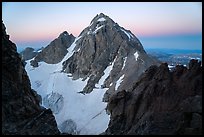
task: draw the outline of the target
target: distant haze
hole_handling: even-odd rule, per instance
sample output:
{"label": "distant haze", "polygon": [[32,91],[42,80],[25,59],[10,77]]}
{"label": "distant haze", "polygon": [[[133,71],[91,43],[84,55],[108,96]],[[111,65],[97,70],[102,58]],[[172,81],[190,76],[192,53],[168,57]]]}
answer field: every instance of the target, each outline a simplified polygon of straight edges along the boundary
{"label": "distant haze", "polygon": [[39,47],[46,46],[53,40],[59,36],[65,30],[77,37],[83,29],[88,26],[94,17],[101,12],[107,15],[124,28],[129,30],[137,36],[145,48],[166,48],[189,49],[202,49],[202,2],[135,2],[64,2],[2,2],[2,19],[7,29],[7,33],[9,34],[12,41],[16,43],[18,48],[24,48],[29,46],[34,47]]}

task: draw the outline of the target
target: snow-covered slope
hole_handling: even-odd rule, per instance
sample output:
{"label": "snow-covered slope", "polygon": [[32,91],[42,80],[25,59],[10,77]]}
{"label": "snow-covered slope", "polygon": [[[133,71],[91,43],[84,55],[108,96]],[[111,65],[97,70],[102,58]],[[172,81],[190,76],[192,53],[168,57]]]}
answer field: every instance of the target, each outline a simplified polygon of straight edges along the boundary
{"label": "snow-covered slope", "polygon": [[[67,54],[62,61],[57,64],[48,64],[44,62],[39,62],[39,67],[33,68],[30,64],[30,60],[27,61],[26,70],[30,78],[31,82],[31,87],[37,91],[43,98],[47,97],[53,93],[57,93],[63,96],[63,108],[59,110],[59,113],[54,113],[57,123],[59,128],[62,123],[70,119],[76,124],[75,134],[99,134],[105,131],[108,126],[109,120],[109,115],[107,114],[105,109],[107,104],[101,101],[106,90],[106,88],[101,89],[100,87],[94,90],[89,94],[84,95],[79,93],[84,87],[87,83],[87,79],[83,81],[82,79],[72,80],[72,78],[69,74],[61,72],[62,66],[63,61],[72,55],[75,43],[79,38],[76,38],[75,42],[68,49],[68,53]],[[43,100],[42,105],[48,107],[44,103],[44,98]],[[108,76],[107,71],[104,75],[104,77]],[[101,83],[98,83],[99,85],[103,82],[101,79]],[[65,130],[61,132],[66,132]]]}

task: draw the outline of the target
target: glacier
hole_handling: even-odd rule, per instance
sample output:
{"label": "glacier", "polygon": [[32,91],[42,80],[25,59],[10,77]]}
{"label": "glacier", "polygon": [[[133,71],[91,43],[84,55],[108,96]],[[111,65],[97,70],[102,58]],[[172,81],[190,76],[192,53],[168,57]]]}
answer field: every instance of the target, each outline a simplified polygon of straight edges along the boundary
{"label": "glacier", "polygon": [[[58,93],[58,94],[63,96],[63,107],[58,113],[54,113],[55,118],[57,122],[58,128],[63,133],[61,125],[67,121],[71,119],[76,125],[76,134],[85,135],[94,135],[102,133],[108,128],[108,124],[111,116],[106,113],[106,109],[107,103],[102,101],[104,93],[106,92],[107,88],[96,88],[90,93],[86,95],[78,93],[83,90],[83,89],[87,83],[88,79],[84,80],[81,79],[73,80],[71,75],[61,72],[62,68],[62,63],[67,59],[73,54],[76,41],[81,38],[79,36],[68,49],[68,53],[67,54],[62,61],[56,64],[48,64],[44,62],[39,62],[39,67],[34,68],[30,64],[30,60],[26,60],[27,64],[25,68],[30,78],[31,86],[43,98],[50,94]],[[99,85],[101,85],[110,72],[112,65],[106,69],[104,76],[100,79]],[[42,106],[46,107],[44,100],[42,100]]]}

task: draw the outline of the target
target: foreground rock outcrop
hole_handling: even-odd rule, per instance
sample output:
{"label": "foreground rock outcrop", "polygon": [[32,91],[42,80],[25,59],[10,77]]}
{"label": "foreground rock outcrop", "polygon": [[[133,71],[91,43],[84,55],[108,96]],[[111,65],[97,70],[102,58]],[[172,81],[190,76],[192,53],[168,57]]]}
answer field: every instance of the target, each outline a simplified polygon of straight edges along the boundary
{"label": "foreground rock outcrop", "polygon": [[180,135],[198,134],[202,134],[202,70],[201,63],[196,60],[191,60],[189,64],[189,68],[182,66],[177,65],[173,71],[169,71],[167,63],[163,63],[159,66],[152,66],[145,71],[145,72],[133,86],[126,90],[123,90],[115,94],[111,97],[107,107],[108,110],[111,114],[111,119],[108,128],[105,133],[109,135],[116,134],[124,135],[124,134],[147,135],[160,135],[164,134],[169,135],[182,134]]}
{"label": "foreground rock outcrop", "polygon": [[17,52],[15,44],[9,40],[9,35],[6,34],[6,29],[2,21],[2,80],[2,134],[7,135],[43,135],[60,134],[59,130],[58,130],[56,122],[51,110],[43,108],[38,104],[41,102],[41,98],[35,91],[31,89],[30,81],[24,68],[24,66],[20,56]]}

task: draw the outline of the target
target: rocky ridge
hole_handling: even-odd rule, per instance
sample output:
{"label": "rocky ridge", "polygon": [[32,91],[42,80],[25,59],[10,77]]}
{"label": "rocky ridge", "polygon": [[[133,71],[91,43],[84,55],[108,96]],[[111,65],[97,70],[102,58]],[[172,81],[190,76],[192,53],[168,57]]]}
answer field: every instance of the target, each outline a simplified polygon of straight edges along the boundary
{"label": "rocky ridge", "polygon": [[66,31],[65,31],[59,35],[59,37],[54,40],[47,46],[41,51],[37,54],[35,58],[30,62],[33,67],[38,67],[38,62],[43,61],[49,64],[55,64],[60,62],[64,57],[67,53],[67,48],[69,48],[73,42],[75,38],[72,34],[70,34]]}
{"label": "rocky ridge", "polygon": [[24,68],[24,66],[20,56],[17,52],[16,46],[13,42],[9,40],[9,35],[6,34],[6,29],[2,20],[2,79],[2,134],[7,135],[53,135],[60,134],[59,130],[58,130],[56,122],[51,110],[50,109],[46,109],[40,106],[41,98],[35,91],[31,89],[30,81]]}
{"label": "rocky ridge", "polygon": [[123,135],[127,134],[142,135],[195,135],[202,134],[202,71],[201,62],[198,62],[198,60],[191,60],[189,64],[189,69],[181,65],[177,65],[174,70],[170,71],[169,70],[167,63],[162,63],[159,67],[154,65],[148,68],[145,72],[134,85],[130,87],[126,90],[122,90],[115,94],[111,97],[109,102],[107,108],[111,115],[109,126],[105,133],[109,135]]}

